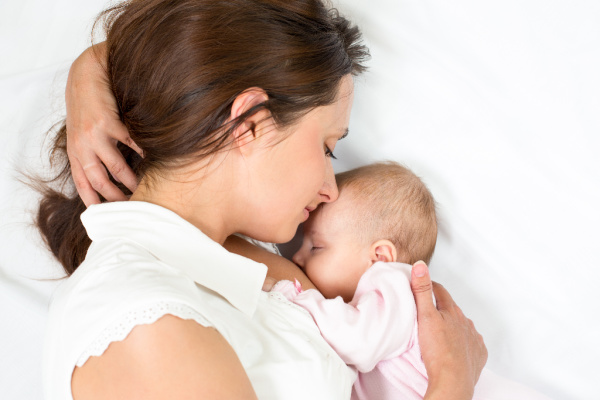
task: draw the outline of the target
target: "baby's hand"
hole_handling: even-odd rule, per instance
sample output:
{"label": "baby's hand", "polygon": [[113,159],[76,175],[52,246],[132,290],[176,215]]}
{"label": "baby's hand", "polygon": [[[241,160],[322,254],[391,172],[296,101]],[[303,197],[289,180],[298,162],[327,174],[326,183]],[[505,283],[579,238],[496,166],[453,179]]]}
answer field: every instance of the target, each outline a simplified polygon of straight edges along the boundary
{"label": "baby's hand", "polygon": [[266,277],[262,287],[262,291],[269,292],[270,292],[272,288],[277,282],[277,280],[271,277]]}
{"label": "baby's hand", "polygon": [[303,291],[301,285],[298,280],[295,279],[295,283],[288,280],[277,281],[273,278],[267,277],[263,286],[263,291],[274,291],[283,294],[284,297],[293,303],[297,295]]}

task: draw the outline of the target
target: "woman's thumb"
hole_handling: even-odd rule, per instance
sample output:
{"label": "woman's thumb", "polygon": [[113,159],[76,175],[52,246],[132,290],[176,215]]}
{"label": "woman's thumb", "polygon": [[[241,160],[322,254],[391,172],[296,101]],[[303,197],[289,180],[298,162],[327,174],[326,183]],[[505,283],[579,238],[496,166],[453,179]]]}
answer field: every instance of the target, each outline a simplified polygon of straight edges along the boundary
{"label": "woman's thumb", "polygon": [[418,317],[424,317],[428,314],[436,310],[436,309],[433,299],[432,284],[427,265],[422,261],[418,261],[413,265],[411,275],[411,287],[416,304]]}

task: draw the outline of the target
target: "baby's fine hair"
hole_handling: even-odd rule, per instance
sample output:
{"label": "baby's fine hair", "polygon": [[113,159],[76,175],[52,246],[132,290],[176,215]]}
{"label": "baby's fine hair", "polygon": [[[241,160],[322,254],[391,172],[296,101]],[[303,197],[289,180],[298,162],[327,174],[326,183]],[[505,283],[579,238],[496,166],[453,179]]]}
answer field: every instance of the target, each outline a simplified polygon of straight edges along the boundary
{"label": "baby's fine hair", "polygon": [[361,236],[361,240],[370,243],[384,239],[390,240],[396,247],[398,255],[398,262],[413,264],[420,260],[429,263],[435,248],[437,237],[437,222],[434,198],[420,178],[407,168],[395,162],[379,162],[337,174],[336,178],[341,196],[352,196],[354,207],[350,214],[355,218],[353,229]]}

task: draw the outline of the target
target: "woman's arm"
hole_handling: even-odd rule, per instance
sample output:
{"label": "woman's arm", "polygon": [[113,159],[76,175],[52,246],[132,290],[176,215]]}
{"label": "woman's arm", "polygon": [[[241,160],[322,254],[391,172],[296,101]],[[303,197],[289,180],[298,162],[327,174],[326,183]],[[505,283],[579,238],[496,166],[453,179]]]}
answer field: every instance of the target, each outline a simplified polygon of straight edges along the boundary
{"label": "woman's arm", "polygon": [[[424,400],[463,400],[472,399],[474,387],[487,360],[487,351],[482,337],[476,330],[471,320],[465,317],[450,295],[441,285],[431,282],[427,267],[424,263],[418,262],[412,267],[411,286],[416,301],[419,337],[419,341],[423,358],[429,379],[429,384]],[[433,301],[434,293],[437,305]]]}
{"label": "woman's arm", "polygon": [[116,102],[109,87],[106,72],[106,46],[104,42],[86,49],[75,61],[70,68],[65,94],[67,114],[66,124],[67,128],[67,151],[76,188],[81,198],[87,206],[100,203],[99,194],[109,201],[126,200],[125,195],[108,179],[107,170],[118,180],[133,192],[137,186],[137,178],[116,147],[117,142],[123,143],[143,156],[142,150],[133,142],[126,128],[121,122]]}
{"label": "woman's arm", "polygon": [[113,342],[101,356],[91,358],[81,367],[75,369],[72,378],[72,391],[74,400],[142,399],[146,400],[161,399],[257,399],[250,382],[235,352],[227,342],[215,329],[204,327],[191,320],[183,320],[168,314],[152,324],[136,326],[123,341]]}

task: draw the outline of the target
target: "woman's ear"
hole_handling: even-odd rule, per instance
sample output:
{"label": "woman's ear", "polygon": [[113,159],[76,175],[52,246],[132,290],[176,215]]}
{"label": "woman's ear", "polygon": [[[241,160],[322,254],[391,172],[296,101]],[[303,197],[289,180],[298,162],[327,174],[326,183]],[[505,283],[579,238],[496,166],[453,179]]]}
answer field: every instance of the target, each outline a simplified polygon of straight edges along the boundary
{"label": "woman's ear", "polygon": [[370,253],[371,261],[374,263],[378,261],[389,262],[395,262],[397,259],[397,251],[395,245],[391,241],[387,240],[379,240],[371,245],[370,249]]}
{"label": "woman's ear", "polygon": [[[256,87],[247,89],[235,98],[231,108],[231,112],[230,121],[232,121],[254,107],[260,105],[268,100],[268,96],[264,90]],[[254,140],[257,136],[257,127],[259,123],[264,121],[268,113],[266,110],[260,110],[244,120],[232,133],[236,147],[241,148]]]}

